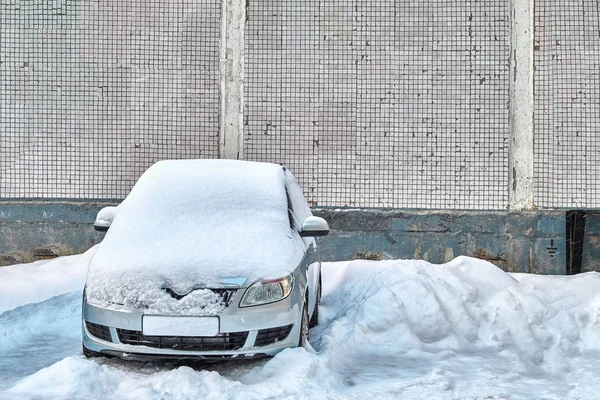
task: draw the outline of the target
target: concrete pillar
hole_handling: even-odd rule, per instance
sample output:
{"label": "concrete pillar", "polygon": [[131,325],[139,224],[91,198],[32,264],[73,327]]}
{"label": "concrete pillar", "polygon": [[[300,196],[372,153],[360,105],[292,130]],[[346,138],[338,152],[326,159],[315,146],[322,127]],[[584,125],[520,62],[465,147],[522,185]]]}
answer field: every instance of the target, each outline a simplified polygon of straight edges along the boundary
{"label": "concrete pillar", "polygon": [[242,159],[243,131],[243,97],[244,61],[243,57],[244,45],[244,32],[246,13],[246,0],[222,0],[221,7],[221,34],[220,57],[220,117],[219,140],[219,158],[236,159]]}
{"label": "concrete pillar", "polygon": [[517,211],[534,209],[534,96],[534,35],[533,0],[510,0],[511,37],[510,72],[509,138],[509,210]]}

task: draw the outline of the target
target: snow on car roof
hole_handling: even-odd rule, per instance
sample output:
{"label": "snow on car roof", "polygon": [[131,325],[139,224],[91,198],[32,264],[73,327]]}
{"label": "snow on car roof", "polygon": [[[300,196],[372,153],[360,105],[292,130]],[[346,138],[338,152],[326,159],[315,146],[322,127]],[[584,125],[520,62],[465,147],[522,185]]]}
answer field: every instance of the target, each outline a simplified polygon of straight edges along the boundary
{"label": "snow on car roof", "polygon": [[284,276],[293,270],[301,259],[303,252],[300,240],[294,240],[289,224],[285,186],[286,179],[294,179],[281,166],[274,164],[228,160],[171,160],[158,162],[146,171],[119,207],[113,222],[91,263],[88,283],[104,281],[105,285],[118,281],[138,287],[139,283],[131,279],[154,280],[152,286],[168,284],[184,290],[200,285],[209,286],[224,278],[241,277],[253,280]]}

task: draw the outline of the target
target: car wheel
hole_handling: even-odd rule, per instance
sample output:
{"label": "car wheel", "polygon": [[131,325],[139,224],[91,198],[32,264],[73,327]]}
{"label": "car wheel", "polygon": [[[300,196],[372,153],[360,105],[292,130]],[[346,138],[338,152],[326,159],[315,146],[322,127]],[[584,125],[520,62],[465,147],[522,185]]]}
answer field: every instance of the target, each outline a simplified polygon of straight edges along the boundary
{"label": "car wheel", "polygon": [[304,307],[303,308],[301,324],[299,338],[298,343],[298,347],[303,347],[305,343],[309,341],[309,328],[308,305],[308,301],[305,301]]}
{"label": "car wheel", "polygon": [[317,326],[318,325],[319,313],[319,306],[321,298],[322,286],[321,276],[319,276],[319,283],[316,296],[315,308],[311,317],[309,325],[309,328],[313,328]]}
{"label": "car wheel", "polygon": [[85,345],[82,344],[82,352],[85,357],[88,358],[103,357],[104,355],[98,352],[93,351],[86,348]]}

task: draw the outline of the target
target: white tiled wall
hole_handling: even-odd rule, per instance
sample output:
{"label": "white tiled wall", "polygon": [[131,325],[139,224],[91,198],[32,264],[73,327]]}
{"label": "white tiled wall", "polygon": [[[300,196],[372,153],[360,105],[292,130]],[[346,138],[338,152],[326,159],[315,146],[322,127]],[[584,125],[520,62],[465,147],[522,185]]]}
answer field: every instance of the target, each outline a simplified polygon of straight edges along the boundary
{"label": "white tiled wall", "polygon": [[[509,2],[497,0],[468,1],[264,0],[248,2],[245,45],[245,158],[287,164],[298,177],[314,205],[454,209],[506,209],[508,200]],[[111,199],[124,197],[142,171],[158,159],[216,157],[218,152],[220,0],[126,1],[60,0],[0,0],[0,198],[52,198]],[[600,54],[599,13],[596,2],[535,0],[535,202],[540,207],[600,207]]]}
{"label": "white tiled wall", "polygon": [[451,209],[505,209],[507,205],[508,165],[507,161],[509,33],[508,1],[462,1],[340,0],[316,1],[267,0],[250,3],[246,34],[246,115],[245,155],[251,159],[285,163],[296,173],[313,203],[326,206],[391,207]]}
{"label": "white tiled wall", "polygon": [[216,157],[218,140],[220,2],[215,0],[121,1],[63,0],[59,3],[42,0],[3,0],[0,4],[0,198],[51,198],[112,199],[124,197],[141,173],[155,161],[166,158],[195,158]]}
{"label": "white tiled wall", "polygon": [[536,0],[535,29],[535,111],[536,145],[535,152],[536,200],[539,207],[600,208],[600,9],[597,1],[564,1]]}

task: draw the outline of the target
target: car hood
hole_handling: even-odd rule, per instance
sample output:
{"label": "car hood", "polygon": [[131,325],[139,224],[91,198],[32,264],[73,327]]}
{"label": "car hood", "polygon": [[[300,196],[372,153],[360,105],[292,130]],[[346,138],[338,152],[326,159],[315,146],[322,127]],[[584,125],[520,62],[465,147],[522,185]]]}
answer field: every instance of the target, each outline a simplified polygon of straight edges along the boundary
{"label": "car hood", "polygon": [[248,284],[248,279],[241,278],[222,279],[219,283],[219,288],[212,284],[210,288],[199,285],[190,286],[185,282],[175,282],[163,281],[163,285],[158,285],[159,280],[146,279],[137,279],[135,284],[129,279],[110,284],[102,278],[89,280],[85,290],[86,301],[90,304],[104,308],[120,310],[136,310],[151,315],[215,315],[229,308],[236,298],[237,292]]}
{"label": "car hood", "polygon": [[[212,315],[222,311],[226,304],[221,304],[219,298],[210,289],[240,289],[262,279],[270,279],[283,277],[293,272],[302,261],[304,251],[300,241],[288,239],[289,252],[283,258],[280,247],[280,257],[269,257],[268,247],[257,247],[258,257],[245,257],[234,250],[228,251],[225,247],[223,253],[215,254],[208,253],[203,257],[174,257],[173,261],[160,264],[152,260],[150,248],[141,257],[127,256],[131,263],[126,268],[116,269],[101,263],[97,253],[89,265],[86,291],[90,303],[104,307],[117,307],[134,308],[148,313],[165,315],[174,314]],[[167,289],[179,295],[187,295],[182,299],[174,298]],[[246,272],[245,276],[233,276],[231,271]],[[207,309],[206,305],[215,305]],[[214,266],[223,265],[221,269]]]}

